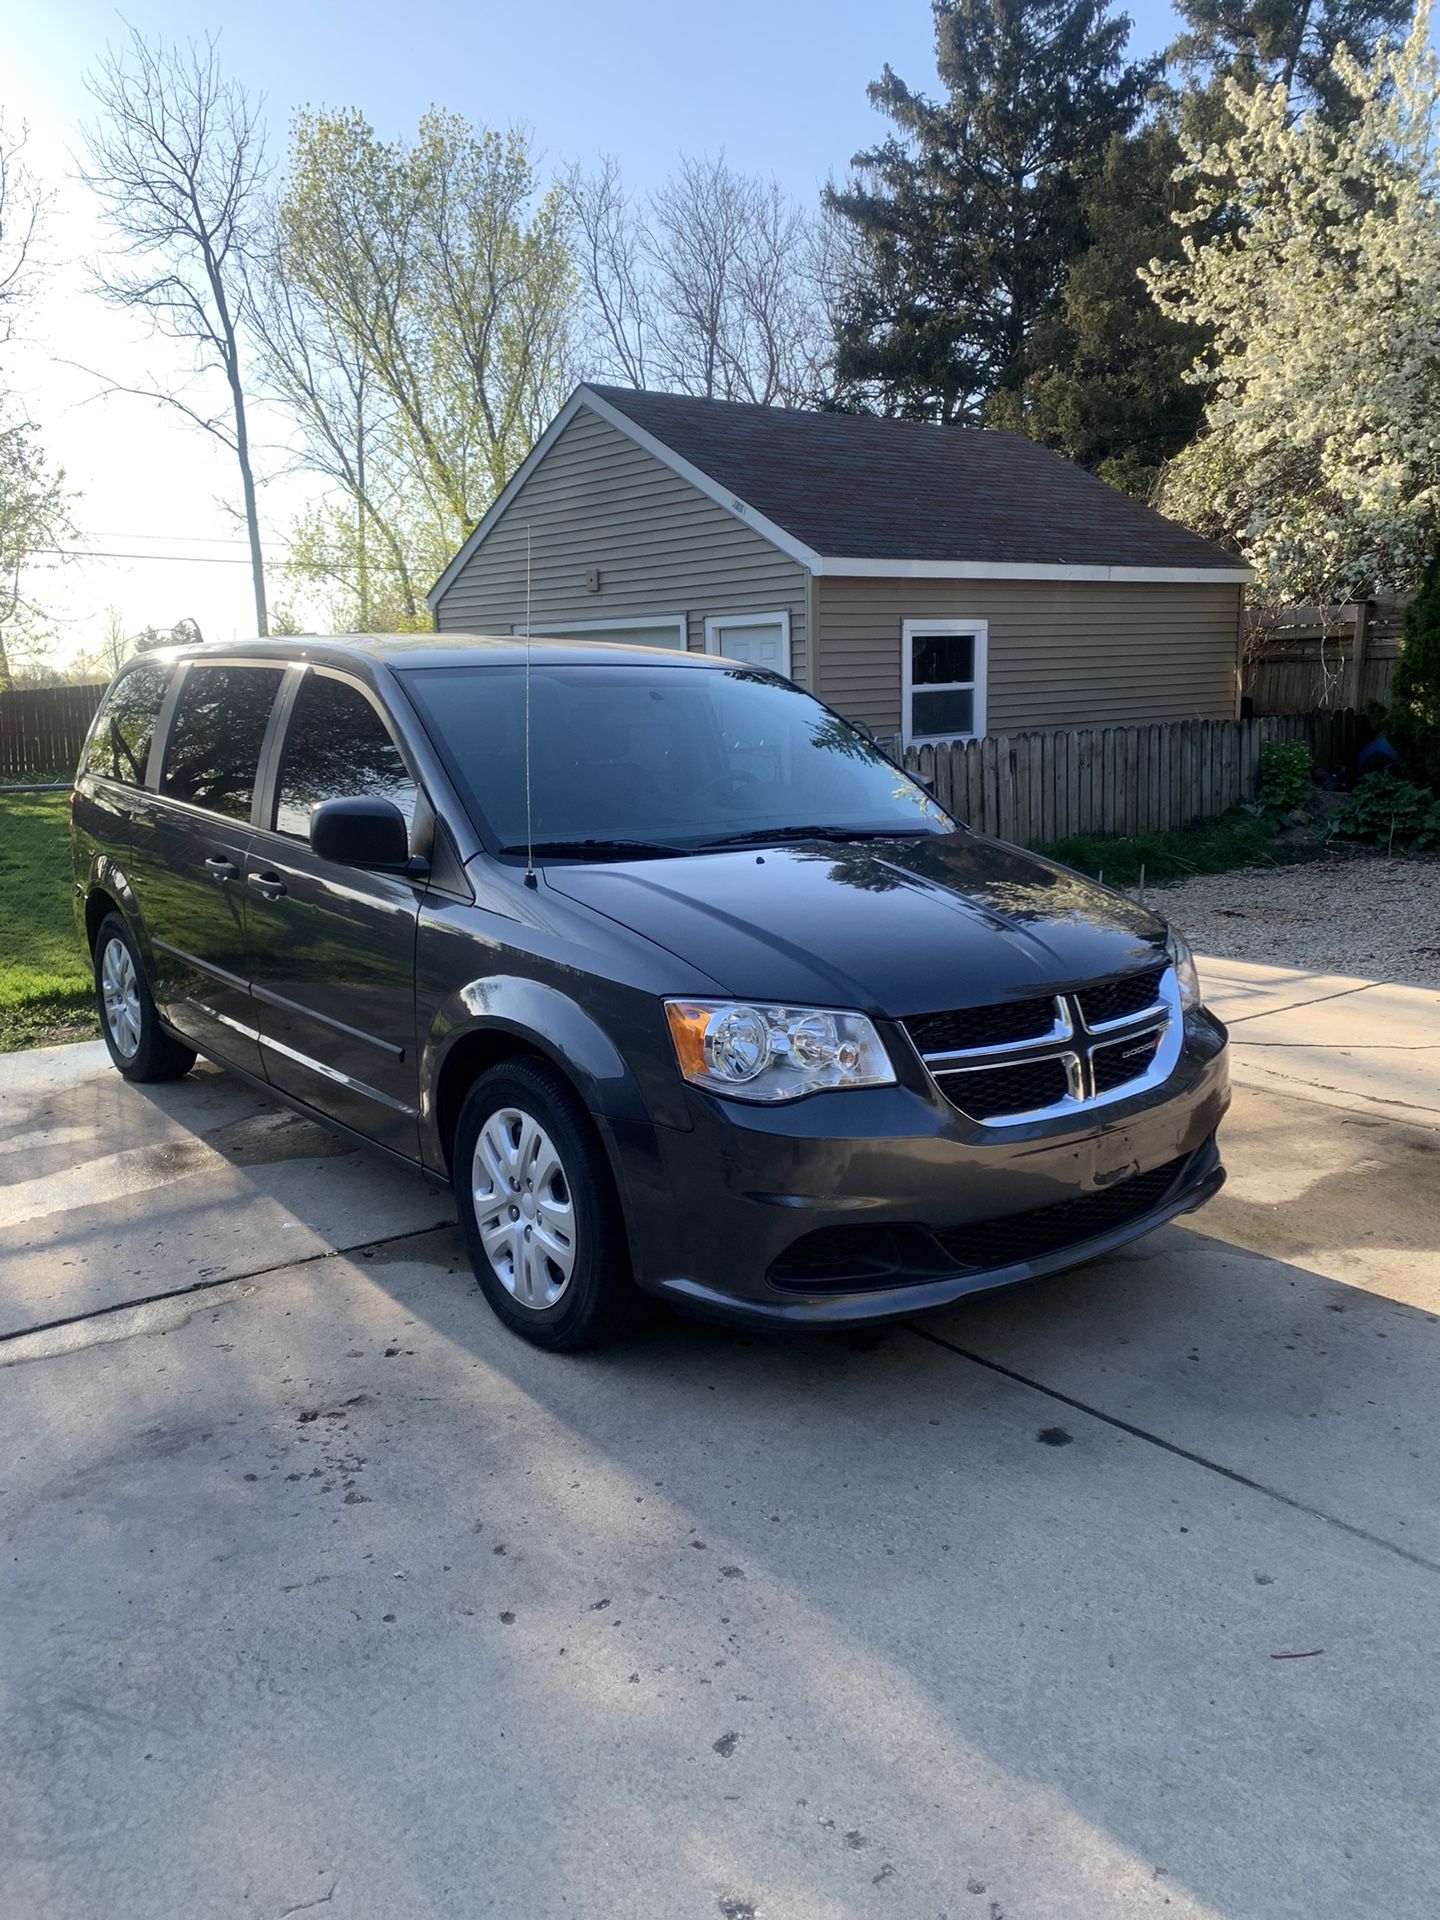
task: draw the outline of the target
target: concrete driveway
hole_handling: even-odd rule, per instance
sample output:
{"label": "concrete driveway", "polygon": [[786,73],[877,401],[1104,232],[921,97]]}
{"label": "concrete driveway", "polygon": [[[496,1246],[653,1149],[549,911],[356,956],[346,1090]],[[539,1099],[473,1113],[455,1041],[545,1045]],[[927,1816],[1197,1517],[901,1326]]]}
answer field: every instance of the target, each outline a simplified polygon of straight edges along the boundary
{"label": "concrete driveway", "polygon": [[1092,1268],[881,1337],[767,1340],[665,1320],[624,1349],[574,1361],[538,1355],[498,1327],[467,1275],[446,1200],[206,1070],[162,1090],[127,1089],[89,1046],[0,1061],[0,1734],[1,1915],[90,1920],[296,1915],[638,1920],[1091,1920],[1126,1915],[1268,1920],[1433,1920],[1440,1881],[1440,1496],[1440,996],[1216,964],[1206,972],[1238,1040],[1227,1190],[1208,1211]]}

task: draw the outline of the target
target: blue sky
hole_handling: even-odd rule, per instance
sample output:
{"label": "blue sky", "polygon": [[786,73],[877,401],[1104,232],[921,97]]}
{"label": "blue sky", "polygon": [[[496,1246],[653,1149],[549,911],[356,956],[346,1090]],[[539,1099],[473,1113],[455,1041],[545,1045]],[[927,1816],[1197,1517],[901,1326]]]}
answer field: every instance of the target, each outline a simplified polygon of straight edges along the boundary
{"label": "blue sky", "polygon": [[[87,192],[68,175],[87,103],[81,75],[128,20],[149,37],[179,38],[218,30],[226,69],[265,98],[277,156],[290,112],[299,105],[358,106],[387,137],[409,132],[432,102],[492,126],[524,125],[551,169],[612,153],[634,190],[658,185],[681,154],[725,154],[739,170],[773,176],[796,198],[812,202],[824,180],[887,129],[864,92],[887,61],[914,86],[934,87],[933,26],[928,0],[739,0],[703,7],[659,0],[511,0],[511,4],[395,4],[395,0],[212,0],[205,6],[130,0],[123,14],[94,0],[34,0],[9,9],[0,79],[0,108],[31,123],[33,162],[58,192],[46,253],[53,266],[7,374],[25,393],[51,452],[80,492],[75,515],[92,558],[63,568],[50,584],[56,658],[97,647],[112,609],[129,631],[195,616],[210,639],[244,633],[252,617],[239,528],[224,503],[235,491],[233,460],[169,411],[132,398],[109,396],[75,362],[136,385],[175,373],[174,349],[142,338],[133,321],[100,306],[85,291],[83,264],[103,243]],[[277,548],[307,491],[279,477],[262,492],[262,517]],[[1161,48],[1175,32],[1168,4],[1132,5],[1137,54]]]}
{"label": "blue sky", "polygon": [[[933,29],[927,0],[731,0],[703,7],[656,0],[611,0],[607,6],[555,0],[465,5],[254,1],[198,7],[131,2],[124,16],[144,32],[174,36],[219,28],[226,62],[237,77],[266,93],[277,126],[297,104],[359,105],[385,134],[405,131],[432,101],[493,124],[524,123],[555,159],[614,152],[638,185],[662,178],[679,152],[726,152],[744,169],[772,173],[795,194],[806,196],[884,126],[865,100],[865,87],[887,61],[912,83],[933,83]],[[6,28],[7,66],[25,77],[59,119],[73,119],[84,105],[79,71],[120,24],[115,8],[82,0],[21,8]],[[1168,5],[1132,5],[1135,44],[1146,52],[1166,42],[1174,27]]]}

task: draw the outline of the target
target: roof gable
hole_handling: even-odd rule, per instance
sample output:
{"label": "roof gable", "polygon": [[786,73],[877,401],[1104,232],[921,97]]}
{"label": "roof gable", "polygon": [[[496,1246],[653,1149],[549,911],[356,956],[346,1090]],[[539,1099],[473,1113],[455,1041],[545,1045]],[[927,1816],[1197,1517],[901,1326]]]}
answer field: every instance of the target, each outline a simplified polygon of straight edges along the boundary
{"label": "roof gable", "polygon": [[584,384],[573,393],[432,588],[426,602],[433,610],[578,410],[588,407],[808,570],[830,575],[1243,582],[1252,575],[1236,556],[1133,500],[1070,461],[1017,433],[780,408]]}

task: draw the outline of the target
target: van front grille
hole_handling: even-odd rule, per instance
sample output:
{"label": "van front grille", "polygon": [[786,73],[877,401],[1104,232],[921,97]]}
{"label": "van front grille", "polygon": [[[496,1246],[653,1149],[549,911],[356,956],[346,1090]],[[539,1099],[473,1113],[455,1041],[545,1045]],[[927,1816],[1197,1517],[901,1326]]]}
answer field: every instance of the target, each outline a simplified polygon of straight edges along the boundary
{"label": "van front grille", "polygon": [[936,1076],[947,1098],[961,1111],[980,1120],[1002,1115],[1018,1115],[1062,1104],[1070,1092],[1070,1079],[1065,1060],[1058,1055]]}
{"label": "van front grille", "polygon": [[1149,1070],[1162,1036],[1162,1029],[1153,1028],[1136,1037],[1129,1035],[1108,1045],[1096,1047],[1091,1054],[1093,1085],[1097,1094],[1110,1091],[1141,1077]]}
{"label": "van front grille", "polygon": [[902,1023],[939,1089],[958,1111],[985,1127],[1012,1124],[1033,1113],[1091,1106],[1160,1084],[1175,1066],[1182,1045],[1183,1019],[1173,969],[1159,966],[1049,995],[905,1018]]}
{"label": "van front grille", "polygon": [[1137,1016],[1155,1007],[1160,1000],[1165,968],[1159,967],[1132,974],[1079,991],[1076,997],[1085,1025],[1092,1030],[1109,1023]]}
{"label": "van front grille", "polygon": [[1057,1002],[1052,995],[912,1017],[903,1022],[917,1049],[924,1055],[1012,1045],[1043,1038],[1052,1033],[1057,1023]]}

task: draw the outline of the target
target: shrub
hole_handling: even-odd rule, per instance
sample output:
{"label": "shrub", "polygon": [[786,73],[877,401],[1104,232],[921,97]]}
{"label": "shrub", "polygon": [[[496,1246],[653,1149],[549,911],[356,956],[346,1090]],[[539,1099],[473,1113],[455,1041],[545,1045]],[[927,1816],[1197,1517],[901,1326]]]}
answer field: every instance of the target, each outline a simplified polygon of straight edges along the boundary
{"label": "shrub", "polygon": [[1288,812],[1302,805],[1311,793],[1312,756],[1303,742],[1285,743],[1267,742],[1261,747],[1259,801],[1267,811]]}
{"label": "shrub", "polygon": [[1425,848],[1440,847],[1440,802],[1426,789],[1387,770],[1366,776],[1357,785],[1348,806],[1337,822],[1340,833],[1381,843]]}
{"label": "shrub", "polygon": [[1416,779],[1440,790],[1440,550],[1430,561],[1419,589],[1406,614],[1401,651],[1395,665],[1391,701],[1385,729],[1409,773]]}

